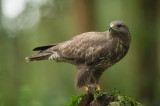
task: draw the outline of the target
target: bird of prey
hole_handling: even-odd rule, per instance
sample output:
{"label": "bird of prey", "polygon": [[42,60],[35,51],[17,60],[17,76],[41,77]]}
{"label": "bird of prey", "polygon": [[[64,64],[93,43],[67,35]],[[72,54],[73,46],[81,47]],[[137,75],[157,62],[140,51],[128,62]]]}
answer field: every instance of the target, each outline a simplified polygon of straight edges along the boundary
{"label": "bird of prey", "polygon": [[76,80],[76,87],[79,88],[84,87],[82,86],[88,87],[89,85],[93,85],[98,89],[100,88],[99,87],[98,83],[101,76],[104,71],[122,59],[127,53],[130,45],[131,39],[129,29],[125,23],[121,21],[112,21],[109,26],[109,30],[104,32],[89,32],[83,33],[74,37],[70,40],[61,43],[45,46],[37,47],[32,50],[35,51],[40,51],[36,54],[28,57],[26,57],[26,61],[30,61],[49,60],[54,60],[58,62],[65,62],[70,63],[76,66],[78,71],[77,73]]}

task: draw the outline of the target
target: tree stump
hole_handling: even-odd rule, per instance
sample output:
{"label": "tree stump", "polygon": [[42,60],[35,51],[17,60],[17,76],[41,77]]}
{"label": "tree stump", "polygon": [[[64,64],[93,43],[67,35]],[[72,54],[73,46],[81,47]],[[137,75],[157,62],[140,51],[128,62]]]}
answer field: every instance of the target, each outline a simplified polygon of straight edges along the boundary
{"label": "tree stump", "polygon": [[121,92],[115,91],[107,92],[107,93],[101,90],[97,90],[94,86],[90,86],[89,85],[88,90],[85,94],[82,94],[76,97],[72,96],[71,100],[71,104],[67,104],[66,106],[143,106],[143,105],[135,101],[135,100],[128,96],[121,96],[119,93]]}

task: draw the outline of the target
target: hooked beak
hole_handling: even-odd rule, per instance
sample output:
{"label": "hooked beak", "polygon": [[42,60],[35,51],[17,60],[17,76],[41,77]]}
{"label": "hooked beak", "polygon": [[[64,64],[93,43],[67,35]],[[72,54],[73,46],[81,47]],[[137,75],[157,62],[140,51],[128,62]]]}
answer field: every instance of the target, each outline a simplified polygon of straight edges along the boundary
{"label": "hooked beak", "polygon": [[109,32],[113,29],[114,25],[112,24],[110,24],[109,28]]}

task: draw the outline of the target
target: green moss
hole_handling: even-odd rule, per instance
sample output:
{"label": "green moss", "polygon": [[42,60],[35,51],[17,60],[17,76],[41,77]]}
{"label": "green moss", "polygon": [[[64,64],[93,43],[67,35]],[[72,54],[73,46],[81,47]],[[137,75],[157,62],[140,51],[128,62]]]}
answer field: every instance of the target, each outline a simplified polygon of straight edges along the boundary
{"label": "green moss", "polygon": [[95,91],[94,94],[94,99],[98,99],[97,98],[104,95],[105,94],[107,93],[100,91]]}
{"label": "green moss", "polygon": [[109,94],[111,96],[117,97],[120,93],[121,92],[116,90],[116,89],[113,91],[108,91],[107,94]]}
{"label": "green moss", "polygon": [[137,102],[132,98],[128,96],[124,95],[126,96],[120,95],[120,92],[118,91],[112,91],[108,93],[110,95],[115,97],[116,98],[114,102],[110,102],[109,106],[141,106],[143,105]]}
{"label": "green moss", "polygon": [[82,99],[82,97],[86,94],[83,93],[77,96],[72,95],[71,99],[71,103],[69,104],[64,105],[66,106],[77,106]]}
{"label": "green moss", "polygon": [[[94,94],[94,100],[98,99],[97,98],[107,94],[107,95],[112,96],[116,99],[112,102],[113,101],[111,101],[108,106],[141,106],[143,105],[137,102],[132,98],[128,96],[124,95],[126,96],[120,95],[120,91],[113,90],[115,91],[110,91],[106,93],[107,92],[99,91],[95,91]],[[71,99],[71,104],[67,104],[66,106],[78,106],[78,105],[82,99],[82,98],[84,94],[82,94],[78,96],[72,96]]]}

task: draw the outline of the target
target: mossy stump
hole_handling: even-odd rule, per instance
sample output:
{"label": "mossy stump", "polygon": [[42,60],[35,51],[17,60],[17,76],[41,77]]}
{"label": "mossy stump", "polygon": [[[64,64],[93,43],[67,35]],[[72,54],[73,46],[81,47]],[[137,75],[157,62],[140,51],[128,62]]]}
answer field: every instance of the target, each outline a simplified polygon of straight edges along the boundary
{"label": "mossy stump", "polygon": [[103,91],[99,90],[98,90],[93,86],[89,86],[87,91],[86,94],[82,94],[76,97],[73,96],[71,99],[71,104],[67,104],[66,106],[143,106],[143,105],[137,102],[133,99],[130,97],[126,96],[122,96],[118,93],[120,92],[115,91],[109,92],[107,93]]}

